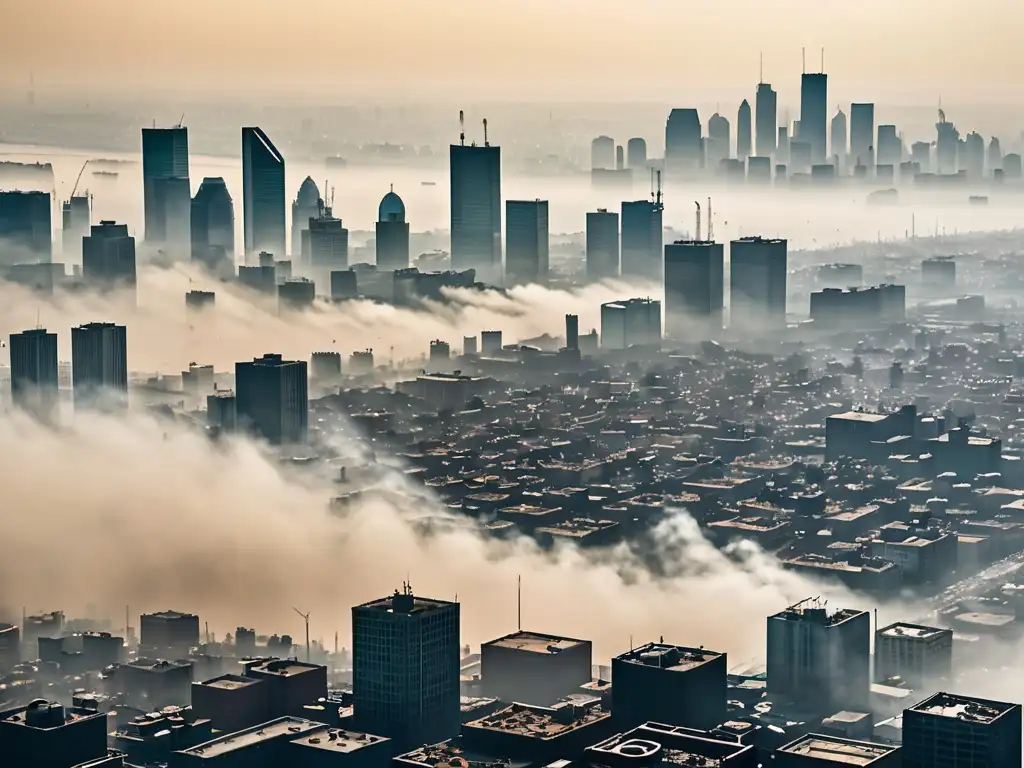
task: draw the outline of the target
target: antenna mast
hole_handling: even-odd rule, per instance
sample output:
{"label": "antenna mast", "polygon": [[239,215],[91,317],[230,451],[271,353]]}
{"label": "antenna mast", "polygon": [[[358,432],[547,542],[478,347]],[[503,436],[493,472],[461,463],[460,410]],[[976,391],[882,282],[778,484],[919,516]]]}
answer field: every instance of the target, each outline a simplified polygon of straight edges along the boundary
{"label": "antenna mast", "polygon": [[489,147],[488,132],[488,122],[486,118],[483,119],[484,143],[484,147]]}
{"label": "antenna mast", "polygon": [[805,48],[802,47],[802,74],[806,74],[806,55]]}
{"label": "antenna mast", "polygon": [[763,79],[763,52],[764,51],[760,52],[759,73],[759,84],[763,84],[764,80]]}
{"label": "antenna mast", "polygon": [[713,222],[711,198],[709,196],[707,203],[707,221],[708,219],[707,232],[708,240],[714,242],[713,226]]}
{"label": "antenna mast", "polygon": [[825,71],[824,64],[824,47],[822,47],[821,50],[821,68],[820,70],[823,75]]}
{"label": "antenna mast", "polygon": [[663,210],[662,198],[661,170],[656,170],[656,197],[655,201],[657,206],[659,210]]}
{"label": "antenna mast", "polygon": [[696,211],[696,223],[695,236],[694,238],[695,242],[701,242],[701,208],[699,202],[695,201]]}
{"label": "antenna mast", "polygon": [[464,146],[465,144],[464,114],[463,110],[459,110],[460,136],[460,146]]}
{"label": "antenna mast", "polygon": [[310,648],[309,625],[310,612],[303,613],[293,606],[293,609],[298,615],[304,619],[306,640],[306,662],[309,663],[310,659]]}

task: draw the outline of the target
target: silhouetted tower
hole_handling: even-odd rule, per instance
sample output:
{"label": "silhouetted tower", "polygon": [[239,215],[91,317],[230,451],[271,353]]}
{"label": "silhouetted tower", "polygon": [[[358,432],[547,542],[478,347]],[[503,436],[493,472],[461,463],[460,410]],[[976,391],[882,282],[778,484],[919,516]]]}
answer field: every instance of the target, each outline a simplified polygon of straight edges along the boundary
{"label": "silhouetted tower", "polygon": [[840,108],[831,120],[831,149],[833,157],[837,164],[837,172],[846,167],[848,146],[847,135],[847,116]]}
{"label": "silhouetted tower", "polygon": [[586,278],[590,283],[619,276],[619,214],[605,209],[599,209],[586,215]]}
{"label": "silhouetted tower", "polygon": [[[187,197],[191,201],[191,192],[189,186],[189,157],[187,128],[180,125],[170,128],[142,128],[142,163],[143,167],[145,238],[146,242],[159,243],[167,242],[169,234],[168,227],[168,202],[169,192],[172,206],[183,188],[181,182],[171,183],[168,190],[168,179],[184,180]],[[180,235],[187,241],[188,229]]]}
{"label": "silhouetted tower", "polygon": [[851,107],[850,120],[850,163],[855,166],[859,165],[871,168],[875,165],[874,156],[875,128],[874,103],[853,103]]}
{"label": "silhouetted tower", "polygon": [[739,108],[737,118],[737,149],[736,154],[737,158],[743,161],[752,154],[752,123],[751,108],[748,101],[744,99]]}
{"label": "silhouetted tower", "polygon": [[642,138],[630,138],[627,144],[627,164],[628,168],[635,171],[640,170],[645,170],[647,165],[647,146],[646,141]]}
{"label": "silhouetted tower", "polygon": [[320,212],[321,198],[321,193],[312,177],[307,176],[301,184],[296,197],[292,204],[291,257],[298,260],[302,253],[302,232],[308,230],[310,219],[318,216]]}
{"label": "silhouetted tower", "polygon": [[769,83],[762,82],[758,84],[755,101],[756,113],[756,141],[757,155],[769,158],[775,154],[777,143],[777,94]]}
{"label": "silhouetted tower", "polygon": [[708,120],[708,135],[705,141],[705,167],[713,171],[718,171],[721,161],[730,157],[731,137],[731,130],[729,121],[717,112]]}
{"label": "silhouetted tower", "polygon": [[520,201],[509,200],[506,204],[506,216],[505,281],[506,285],[513,285],[535,283],[546,285],[548,280],[549,260],[549,229],[548,200]]}
{"label": "silhouetted tower", "polygon": [[202,182],[191,204],[191,259],[216,273],[232,274],[234,270],[235,250],[235,220],[233,202],[223,177],[206,177]]}
{"label": "silhouetted tower", "polygon": [[392,189],[384,197],[379,206],[376,228],[376,262],[379,269],[404,269],[409,267],[410,257],[409,243],[410,229],[405,219],[406,213],[404,202]]}
{"label": "silhouetted tower", "polygon": [[670,181],[674,181],[701,167],[703,158],[702,129],[697,109],[672,109],[666,124],[665,145],[665,170]]}
{"label": "silhouetted tower", "polygon": [[496,283],[501,277],[502,266],[501,219],[501,162],[500,147],[490,145],[486,138],[486,125],[484,146],[464,145],[464,132],[459,144],[450,146],[451,240],[451,265],[454,270],[476,269],[479,280]]}
{"label": "silhouetted tower", "polygon": [[579,319],[577,315],[568,313],[565,317],[566,339],[566,348],[572,350],[579,350]]}
{"label": "silhouetted tower", "polygon": [[10,357],[11,393],[14,404],[47,421],[52,420],[56,414],[59,398],[57,334],[48,332],[44,329],[38,328],[10,335],[9,341]]}
{"label": "silhouetted tower", "polygon": [[797,139],[810,145],[812,164],[820,164],[825,162],[827,155],[827,76],[823,71],[818,73],[806,73],[802,74],[800,130]]}
{"label": "silhouetted tower", "polygon": [[260,252],[269,252],[281,260],[286,253],[286,231],[285,159],[260,127],[242,127],[243,205],[245,259],[247,264],[255,264]]}

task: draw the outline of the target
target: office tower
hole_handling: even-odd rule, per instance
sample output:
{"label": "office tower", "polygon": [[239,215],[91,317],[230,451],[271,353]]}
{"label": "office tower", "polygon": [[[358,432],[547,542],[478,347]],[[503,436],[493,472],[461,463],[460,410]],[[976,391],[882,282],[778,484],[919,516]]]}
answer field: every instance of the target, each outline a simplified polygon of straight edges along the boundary
{"label": "office tower", "polygon": [[708,134],[705,144],[705,167],[714,172],[718,172],[722,160],[730,158],[731,136],[730,124],[727,119],[716,112],[708,121]]}
{"label": "office tower", "polygon": [[284,360],[280,354],[266,354],[261,358],[256,358],[251,362],[238,362],[235,366],[235,383],[237,418],[240,427],[254,432],[274,445],[301,443],[306,440],[308,425],[308,404],[307,365],[305,361]]}
{"label": "office tower", "polygon": [[0,265],[6,266],[18,263],[48,263],[52,261],[51,200],[49,192],[0,191]]}
{"label": "office tower", "polygon": [[786,126],[779,126],[777,135],[776,156],[777,163],[783,165],[788,164],[790,158],[790,143],[789,128]]}
{"label": "office tower", "polygon": [[775,700],[790,701],[813,712],[829,714],[842,710],[869,712],[871,619],[867,612],[848,609],[829,611],[816,599],[806,599],[767,619],[767,694]]}
{"label": "office tower", "polygon": [[610,137],[601,135],[593,139],[591,145],[591,169],[603,170],[615,168],[615,145],[614,140]]}
{"label": "office tower", "polygon": [[999,702],[941,692],[903,711],[902,730],[903,768],[960,768],[964,766],[977,766],[987,768],[1015,768],[1021,765],[1022,738],[1021,729],[1021,705]]}
{"label": "office tower", "polygon": [[110,323],[94,323],[72,328],[72,375],[74,402],[76,408],[83,407],[126,408],[128,391],[126,327]]}
{"label": "office tower", "polygon": [[963,160],[960,164],[960,169],[965,170],[970,179],[979,179],[984,176],[985,164],[985,143],[983,137],[976,132],[972,132],[965,137],[963,147]]}
{"label": "office tower", "polygon": [[758,156],[769,157],[774,156],[777,145],[777,95],[770,84],[762,82],[758,86],[755,99],[756,115],[756,146]]}
{"label": "office tower", "polygon": [[459,144],[450,146],[451,216],[451,266],[453,270],[475,269],[480,280],[484,282],[495,282],[501,279],[502,259],[501,236],[501,166],[500,147],[487,145],[481,146]]}
{"label": "office tower", "polygon": [[874,103],[854,103],[851,105],[850,120],[850,163],[854,166],[874,167],[875,128]]}
{"label": "office tower", "polygon": [[279,308],[284,309],[301,310],[312,306],[315,300],[315,281],[303,277],[293,278],[288,277],[278,284],[277,291],[279,302]]}
{"label": "office tower", "polygon": [[191,202],[191,260],[203,265],[213,272],[230,274],[234,272],[235,246],[235,223],[233,201],[222,177],[206,177]]}
{"label": "office tower", "polygon": [[902,142],[898,135],[896,125],[878,125],[876,152],[876,165],[898,167],[902,159]]}
{"label": "office tower", "polygon": [[650,721],[704,730],[715,728],[726,720],[727,700],[727,654],[708,650],[659,643],[644,644],[612,659],[612,709],[616,730],[629,730]]}
{"label": "office tower", "polygon": [[111,288],[123,286],[136,287],[136,261],[135,238],[129,235],[127,225],[108,221],[102,221],[99,225],[92,226],[90,235],[83,238],[82,252],[83,262],[83,277],[86,284],[101,288]]}
{"label": "office tower", "polygon": [[627,349],[634,346],[660,346],[662,334],[661,302],[645,298],[635,298],[630,300],[604,303],[601,307],[601,347],[605,349]]}
{"label": "office tower", "polygon": [[318,278],[326,282],[330,270],[343,270],[348,268],[349,230],[344,227],[341,219],[334,217],[331,207],[322,207],[318,216],[309,220],[307,230],[302,233],[302,258]]}
{"label": "office tower", "polygon": [[953,123],[947,121],[944,113],[940,108],[939,113],[939,120],[936,124],[937,137],[936,148],[936,172],[940,175],[955,175],[959,169],[957,156],[960,140],[960,135]]}
{"label": "office tower", "polygon": [[675,181],[702,167],[703,151],[701,123],[696,109],[672,109],[666,124],[665,145],[665,170],[670,180]]}
{"label": "office tower", "polygon": [[335,271],[330,272],[330,293],[332,301],[341,301],[350,299],[354,299],[358,297],[358,276],[351,268],[347,270]]}
{"label": "office tower", "polygon": [[482,686],[481,694],[505,702],[518,702],[547,706],[564,697],[577,693],[582,686],[592,681],[592,643],[588,641],[520,630],[500,638],[481,644],[480,665]]}
{"label": "office tower", "polygon": [[621,203],[621,266],[620,273],[623,278],[646,280],[660,283],[662,279],[662,260],[661,256],[663,233],[662,218],[664,209],[658,197],[655,201],[643,200]]}
{"label": "office tower", "polygon": [[990,175],[994,175],[997,170],[1002,170],[1003,164],[1003,159],[1001,147],[998,137],[993,136],[990,141],[987,152],[987,167]]}
{"label": "office tower", "polygon": [[796,138],[810,145],[812,164],[820,164],[825,162],[827,155],[827,75],[823,73],[803,73],[801,85],[801,107],[800,128]]}
{"label": "office tower", "polygon": [[65,260],[74,261],[81,261],[82,237],[88,235],[91,224],[91,201],[88,195],[71,197],[62,203],[62,249]]}
{"label": "office tower", "polygon": [[502,350],[503,346],[503,338],[502,331],[498,330],[486,330],[481,332],[481,353],[486,356],[499,354]]}
{"label": "office tower", "polygon": [[749,156],[747,163],[747,178],[749,182],[766,184],[771,182],[771,158],[766,156]]}
{"label": "office tower", "polygon": [[609,278],[619,277],[619,214],[602,208],[586,214],[586,278],[590,283]]}
{"label": "office tower", "polygon": [[251,290],[271,294],[276,294],[277,279],[275,266],[253,266],[239,265],[238,270],[238,280],[239,284]]}
{"label": "office tower", "polygon": [[921,173],[931,173],[931,142],[918,141],[913,143],[911,147],[911,161],[917,165]]}
{"label": "office tower", "polygon": [[415,596],[407,583],[401,592],[352,608],[352,654],[354,705],[358,727],[363,731],[392,738],[400,749],[426,744],[433,744],[457,736],[460,731],[460,607],[458,603]]}
{"label": "office tower", "polygon": [[15,405],[28,411],[45,420],[51,420],[56,414],[59,396],[57,334],[48,332],[44,329],[38,328],[9,335],[11,391],[12,400]]}
{"label": "office tower", "polygon": [[406,211],[403,200],[391,189],[384,197],[379,206],[376,228],[376,263],[379,269],[404,269],[409,267],[410,259],[409,240],[410,227],[405,218]]}
{"label": "office tower", "polygon": [[478,348],[478,340],[476,336],[465,336],[463,339],[463,355],[469,356],[470,355],[477,356]]}
{"label": "office tower", "polygon": [[615,152],[615,167],[616,171],[623,171],[625,168],[625,153],[622,145],[617,145]]}
{"label": "office tower", "polygon": [[702,339],[719,335],[721,331],[724,302],[724,248],[722,244],[710,241],[681,240],[664,247],[665,324],[667,336],[676,339],[694,337]]}
{"label": "office tower", "polygon": [[152,189],[152,199],[157,210],[163,213],[164,238],[160,242],[161,249],[170,254],[173,258],[190,257],[191,222],[191,189],[189,177],[168,177],[154,180],[151,185]]}
{"label": "office tower", "polygon": [[627,143],[627,165],[629,169],[634,171],[641,170],[646,170],[647,164],[647,146],[646,141],[642,138],[630,138]]}
{"label": "office tower", "polygon": [[744,99],[739,108],[737,118],[737,142],[736,157],[744,162],[752,153],[752,121],[751,108],[748,101]]}
{"label": "office tower", "polygon": [[786,320],[787,279],[787,241],[782,239],[755,237],[746,237],[730,242],[730,329],[746,328],[756,331],[784,328]]}
{"label": "office tower", "polygon": [[548,280],[549,256],[548,200],[523,201],[509,200],[506,204],[506,229],[505,282],[507,286],[534,283],[546,285]]}
{"label": "office tower", "polygon": [[167,179],[184,179],[187,187],[189,175],[188,129],[180,125],[172,128],[142,128],[142,162],[143,166],[145,241],[155,243],[165,243],[168,238],[168,191],[171,192],[171,203],[176,203],[175,195],[181,188],[172,184],[170,191],[166,183]]}
{"label": "office tower", "polygon": [[875,631],[875,681],[882,682],[897,676],[914,688],[931,687],[949,679],[952,673],[953,653],[953,630],[898,622]]}
{"label": "office tower", "polygon": [[300,186],[296,198],[292,204],[291,256],[297,259],[302,253],[302,233],[308,229],[310,219],[315,218],[320,214],[321,194],[315,182],[311,177],[307,176]]}
{"label": "office tower", "polygon": [[848,142],[847,133],[847,116],[840,108],[831,120],[830,132],[831,150],[833,162],[837,165],[837,171],[845,168],[847,163]]}
{"label": "office tower", "polygon": [[578,315],[572,314],[565,315],[566,339],[566,348],[572,350],[579,350],[579,320]]}
{"label": "office tower", "polygon": [[244,242],[246,263],[253,263],[260,252],[269,252],[280,258],[286,253],[285,214],[285,160],[263,130],[257,127],[242,127],[243,194]]}

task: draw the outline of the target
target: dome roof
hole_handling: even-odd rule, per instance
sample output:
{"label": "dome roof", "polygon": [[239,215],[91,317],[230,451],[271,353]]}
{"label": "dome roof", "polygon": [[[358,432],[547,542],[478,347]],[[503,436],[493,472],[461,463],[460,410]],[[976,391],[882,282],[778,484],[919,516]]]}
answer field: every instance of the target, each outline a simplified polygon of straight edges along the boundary
{"label": "dome roof", "polygon": [[320,198],[320,192],[314,180],[308,175],[299,187],[297,199],[300,204],[316,206],[317,202]]}
{"label": "dome roof", "polygon": [[382,222],[391,220],[400,221],[405,221],[405,205],[401,198],[391,190],[383,198],[379,206],[379,213],[378,220]]}

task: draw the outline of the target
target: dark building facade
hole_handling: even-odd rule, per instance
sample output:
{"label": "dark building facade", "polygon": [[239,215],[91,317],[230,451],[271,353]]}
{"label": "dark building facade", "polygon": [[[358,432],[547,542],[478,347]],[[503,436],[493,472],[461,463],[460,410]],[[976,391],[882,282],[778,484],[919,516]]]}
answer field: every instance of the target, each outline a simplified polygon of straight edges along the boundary
{"label": "dark building facade", "polygon": [[586,214],[586,278],[588,282],[594,282],[619,276],[619,256],[620,252],[619,233],[619,214],[605,209],[600,209]]}
{"label": "dark building facade", "polygon": [[14,404],[45,419],[53,418],[58,404],[58,366],[57,335],[42,329],[33,329],[11,335],[9,340],[11,369],[11,391]]}
{"label": "dark building facade", "polygon": [[875,129],[874,103],[852,103],[850,113],[850,128],[849,132],[850,144],[850,163],[852,167],[858,165],[873,169],[875,163],[874,153]]}
{"label": "dark building facade", "polygon": [[410,228],[406,218],[406,211],[404,203],[398,195],[392,190],[383,197],[378,210],[378,219],[375,226],[376,242],[376,264],[379,269],[404,269],[409,267],[410,258],[409,241]]}
{"label": "dark building facade", "polygon": [[662,246],[663,236],[663,207],[659,200],[641,200],[637,201],[621,202],[621,251],[620,274],[625,279],[633,278],[661,283],[663,276]]}
{"label": "dark building facade", "polygon": [[548,200],[523,201],[508,200],[506,206],[505,285],[514,285],[536,283],[546,285],[548,280],[549,260],[549,241]]}
{"label": "dark building facade", "polygon": [[81,254],[82,238],[89,234],[91,223],[91,201],[88,195],[71,197],[62,203],[62,250],[66,260],[79,261]]}
{"label": "dark building facade", "polygon": [[669,181],[673,182],[692,174],[703,166],[703,151],[702,128],[697,109],[676,108],[671,111],[666,123],[665,142],[665,168]]}
{"label": "dark building facade", "polygon": [[92,226],[90,235],[83,238],[82,245],[83,277],[88,284],[97,288],[136,287],[136,257],[135,238],[129,234],[127,225],[108,221],[102,221],[99,225]]}
{"label": "dark building facade", "polygon": [[127,368],[127,350],[126,327],[110,323],[91,323],[72,329],[72,380],[75,407],[106,407],[123,408],[127,406],[128,383]]}
{"label": "dark building facade", "polygon": [[964,766],[977,766],[987,768],[1009,768],[1021,765],[1022,736],[1021,705],[991,701],[945,693],[938,693],[903,712],[903,768],[960,768]]}
{"label": "dark building facade", "polygon": [[682,240],[665,246],[664,251],[665,318],[666,334],[672,338],[684,338],[688,336],[715,337],[721,333],[724,307],[724,245],[715,242]]}
{"label": "dark building facade", "polygon": [[775,154],[777,137],[777,94],[770,84],[762,82],[758,84],[755,98],[756,150],[758,157],[771,157]]}
{"label": "dark building facade", "polygon": [[315,182],[311,177],[307,176],[300,186],[297,196],[292,205],[291,256],[298,258],[302,253],[303,232],[308,229],[310,219],[319,216],[322,203],[320,192]]}
{"label": "dark building facade", "polygon": [[547,706],[572,693],[591,681],[592,663],[592,645],[590,641],[554,636],[520,630],[482,645],[480,661],[484,696],[493,697],[505,702],[517,702]]}
{"label": "dark building facade", "polygon": [[233,202],[223,177],[206,177],[202,182],[191,204],[190,226],[191,230],[191,260],[202,264],[211,271],[220,274],[233,274],[235,254],[235,220]]}
{"label": "dark building facade", "polygon": [[308,427],[308,391],[306,362],[285,360],[278,354],[268,354],[249,362],[238,362],[235,367],[236,403],[238,426],[252,430],[273,444],[301,443],[305,441]]}
{"label": "dark building facade", "polygon": [[279,259],[286,255],[286,226],[285,159],[260,127],[242,127],[242,134],[244,246],[246,263],[255,263],[259,253],[265,251],[273,254]]}
{"label": "dark building facade", "polygon": [[755,237],[747,237],[730,242],[730,329],[745,328],[758,330],[777,329],[785,327],[787,290],[787,241],[783,239]]}
{"label": "dark building facade", "polygon": [[142,150],[145,238],[146,242],[161,243],[166,242],[171,234],[168,230],[167,179],[183,179],[187,190],[189,175],[189,156],[187,127],[179,126],[171,128],[142,128]]}
{"label": "dark building facade", "polygon": [[36,191],[0,191],[0,243],[4,246],[0,251],[0,265],[6,266],[17,263],[51,262],[52,258],[51,198],[49,193]]}
{"label": "dark building facade", "polygon": [[828,127],[827,104],[827,75],[823,73],[803,73],[801,84],[801,111],[799,135],[795,138],[810,145],[811,165],[825,163],[827,156],[827,131]]}
{"label": "dark building facade", "polygon": [[483,281],[493,283],[500,280],[502,271],[501,214],[501,161],[500,148],[496,146],[467,146],[459,144],[450,146],[451,222],[451,265],[453,270],[474,269]]}

